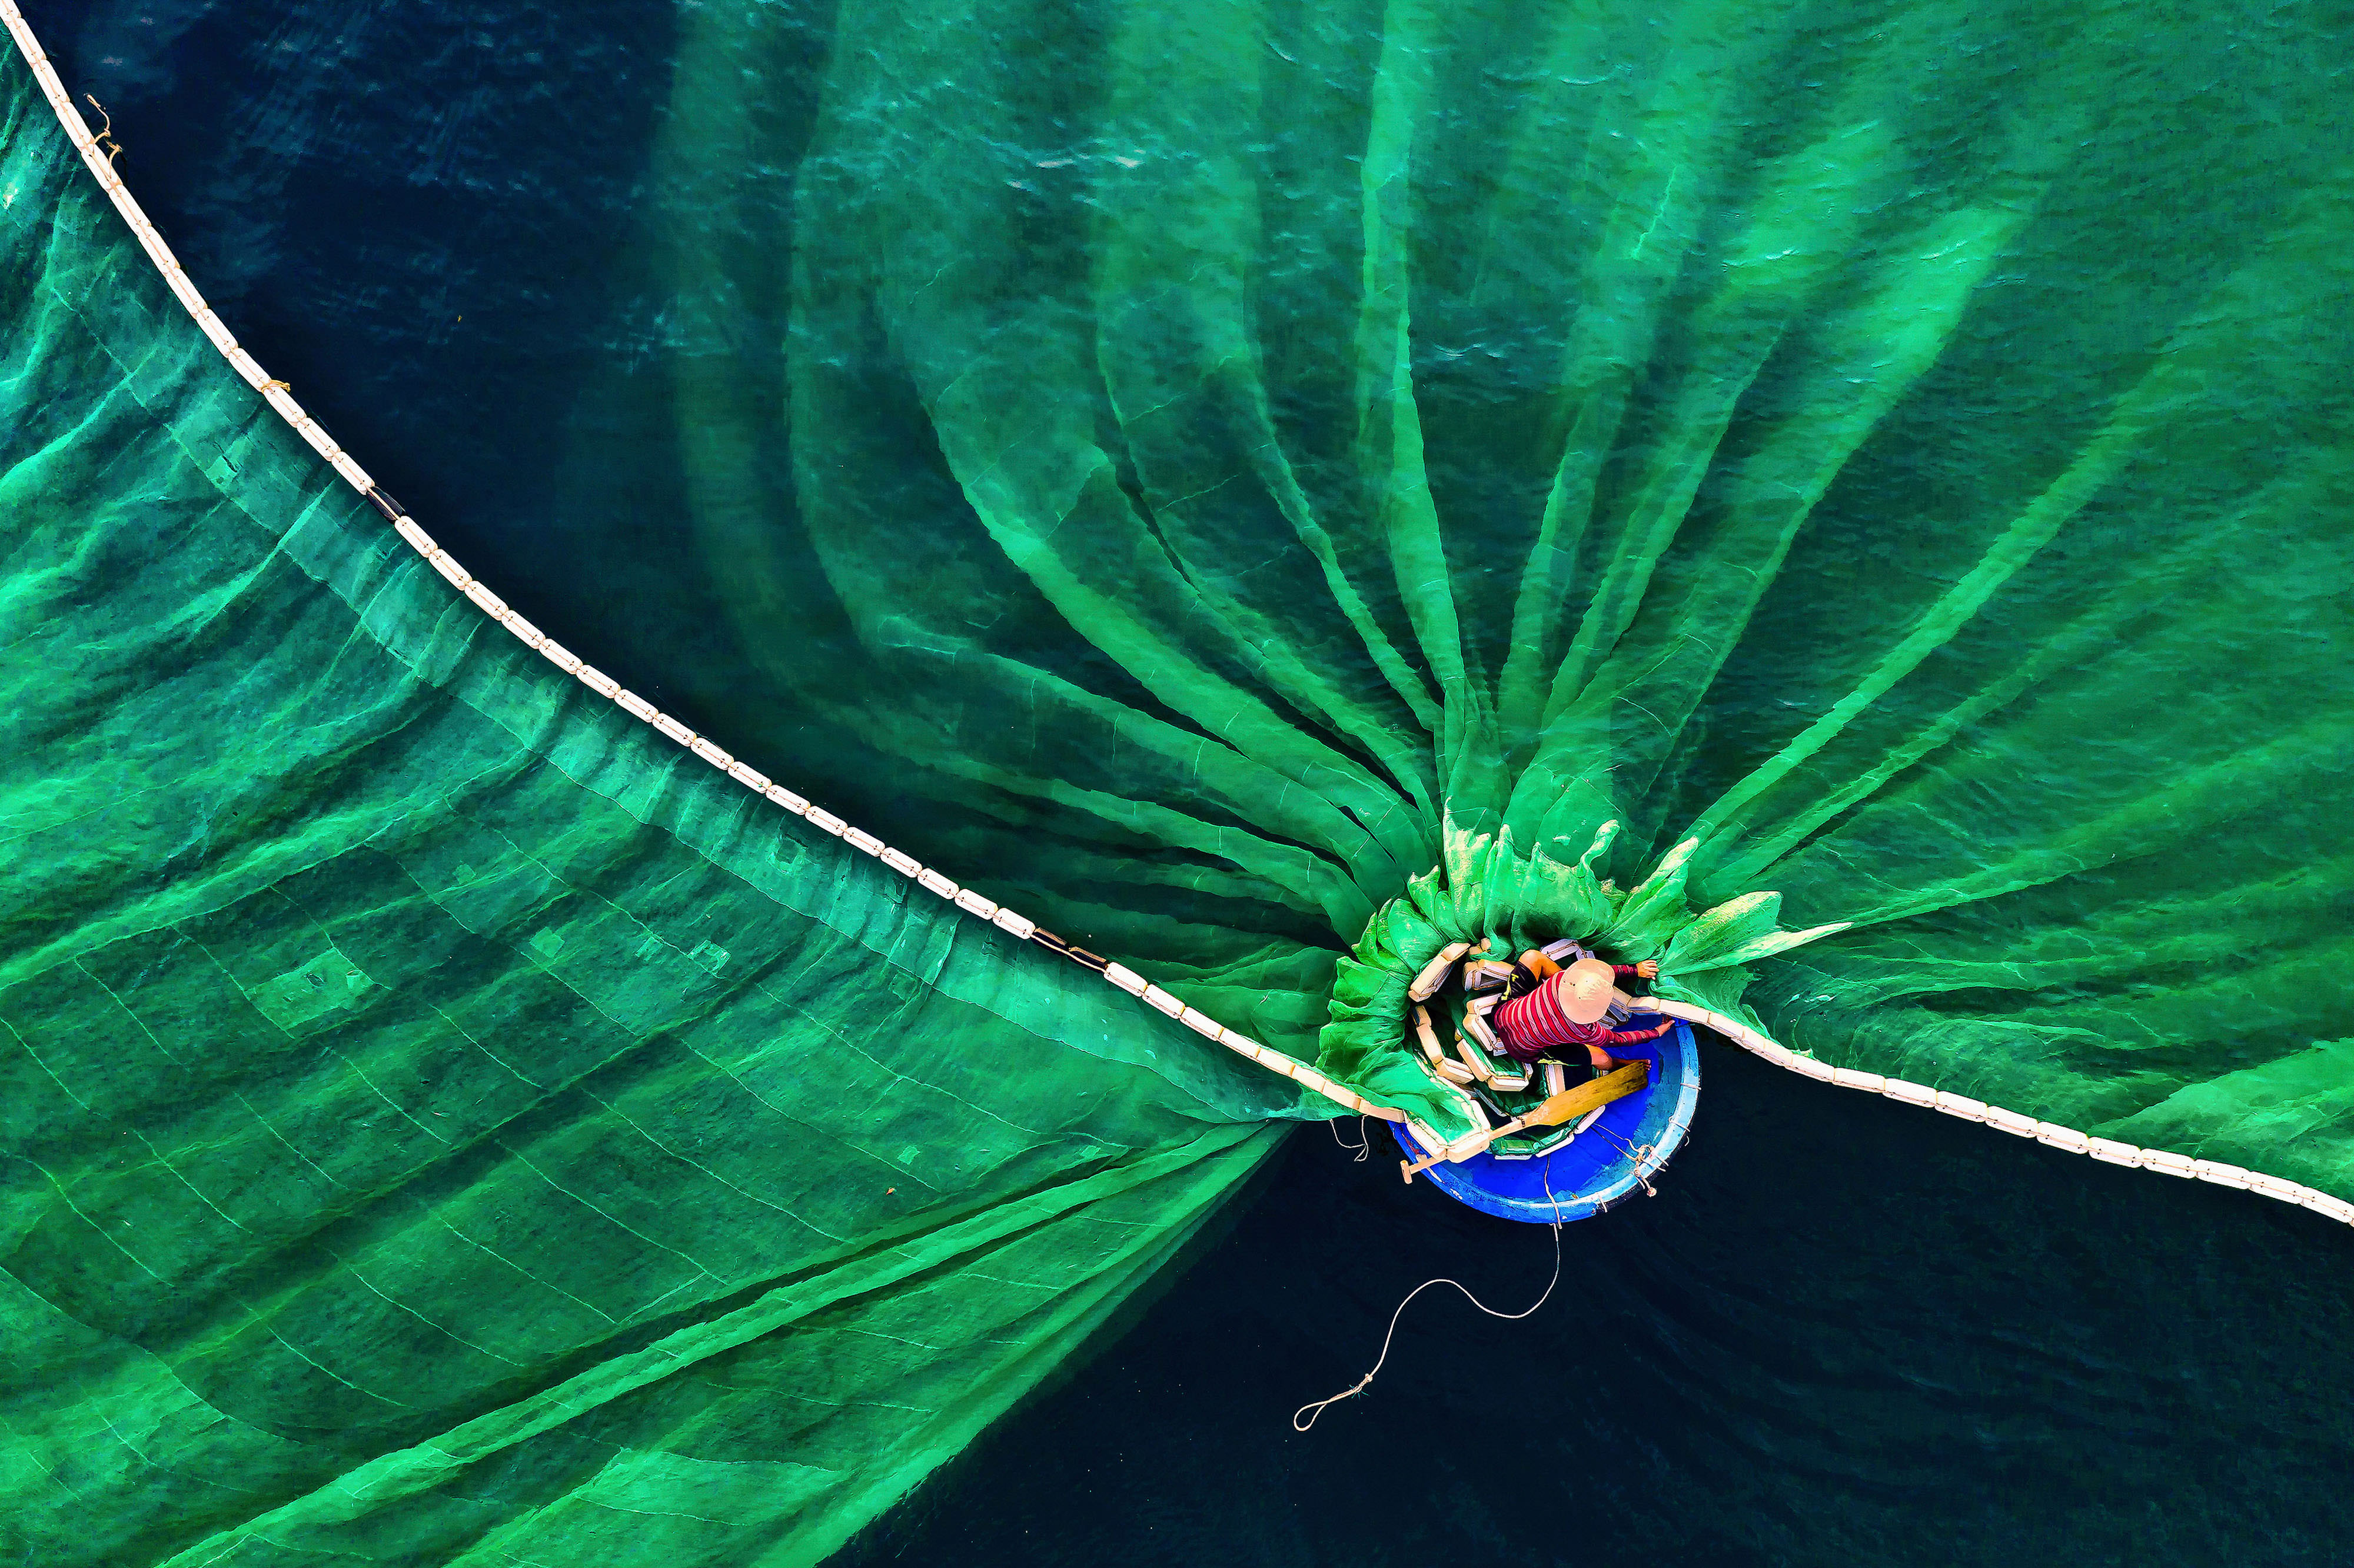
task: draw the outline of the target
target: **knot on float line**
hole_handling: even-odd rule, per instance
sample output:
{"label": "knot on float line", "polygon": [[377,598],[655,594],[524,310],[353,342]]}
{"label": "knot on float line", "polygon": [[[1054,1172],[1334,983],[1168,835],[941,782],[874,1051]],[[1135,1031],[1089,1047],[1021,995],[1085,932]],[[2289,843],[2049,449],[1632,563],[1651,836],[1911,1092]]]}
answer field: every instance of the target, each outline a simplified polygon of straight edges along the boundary
{"label": "knot on float line", "polygon": [[107,149],[110,168],[114,159],[125,150],[111,131],[111,116],[92,95],[86,91],[85,100],[101,114],[103,123],[101,128],[92,138],[93,143],[103,147],[110,143],[113,144]]}

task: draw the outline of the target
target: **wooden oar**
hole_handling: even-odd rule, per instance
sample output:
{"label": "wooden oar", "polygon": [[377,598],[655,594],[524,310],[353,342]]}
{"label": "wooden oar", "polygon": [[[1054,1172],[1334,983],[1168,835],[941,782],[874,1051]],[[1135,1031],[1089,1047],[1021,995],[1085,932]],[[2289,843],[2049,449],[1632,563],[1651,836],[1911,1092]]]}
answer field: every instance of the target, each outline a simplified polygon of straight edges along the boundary
{"label": "wooden oar", "polygon": [[1481,1151],[1497,1139],[1532,1126],[1558,1126],[1576,1119],[1596,1108],[1641,1090],[1649,1084],[1649,1062],[1638,1059],[1626,1063],[1602,1077],[1573,1086],[1501,1126],[1471,1136],[1416,1162],[1400,1161],[1404,1179],[1410,1183],[1415,1173],[1437,1163],[1463,1160]]}

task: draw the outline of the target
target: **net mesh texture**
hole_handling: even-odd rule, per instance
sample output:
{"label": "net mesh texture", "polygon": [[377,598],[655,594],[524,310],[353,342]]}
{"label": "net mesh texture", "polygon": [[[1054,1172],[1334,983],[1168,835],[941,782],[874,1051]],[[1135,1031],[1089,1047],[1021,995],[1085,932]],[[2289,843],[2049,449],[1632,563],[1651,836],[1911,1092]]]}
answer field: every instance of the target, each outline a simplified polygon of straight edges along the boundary
{"label": "net mesh texture", "polygon": [[[671,672],[689,716],[781,779],[1276,1046],[1437,1119],[1449,1102],[1402,1050],[1383,989],[1453,927],[1528,936],[1596,918],[1681,991],[1830,1060],[2354,1196],[2354,1043],[2346,1027],[2349,111],[2317,22],[2211,5],[2063,15],[2038,6],[683,6],[642,215],[672,313],[658,375],[593,389],[663,435],[673,549],[653,567],[721,606],[726,657],[682,670],[657,619],[612,616],[597,662]],[[221,362],[151,270],[14,57],[0,66],[0,1057],[5,1064],[6,1541],[54,1563],[748,1564],[818,1561],[1068,1356],[1191,1238],[1297,1119],[1329,1109],[751,797],[537,660],[449,589]],[[638,482],[584,451],[578,493]],[[399,458],[337,430],[397,490]]]}

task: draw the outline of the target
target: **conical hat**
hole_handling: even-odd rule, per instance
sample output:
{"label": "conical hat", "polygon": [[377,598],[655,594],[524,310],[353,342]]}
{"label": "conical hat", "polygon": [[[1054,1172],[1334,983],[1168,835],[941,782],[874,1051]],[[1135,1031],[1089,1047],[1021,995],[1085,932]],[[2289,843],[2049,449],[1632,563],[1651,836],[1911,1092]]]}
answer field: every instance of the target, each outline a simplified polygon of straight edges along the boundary
{"label": "conical hat", "polygon": [[1556,998],[1568,1020],[1582,1024],[1598,1022],[1607,1012],[1613,1000],[1616,980],[1614,967],[1596,959],[1582,959],[1567,967],[1556,985]]}

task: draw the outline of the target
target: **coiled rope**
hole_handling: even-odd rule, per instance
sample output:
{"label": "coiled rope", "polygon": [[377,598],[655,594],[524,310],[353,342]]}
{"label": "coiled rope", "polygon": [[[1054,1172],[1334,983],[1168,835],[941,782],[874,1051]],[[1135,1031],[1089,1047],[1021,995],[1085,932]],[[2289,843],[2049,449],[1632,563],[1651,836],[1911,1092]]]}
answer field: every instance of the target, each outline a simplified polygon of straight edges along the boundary
{"label": "coiled rope", "polygon": [[[292,397],[288,382],[271,377],[227,330],[122,180],[113,161],[123,151],[103,110],[104,130],[94,135],[14,0],[0,0],[0,17],[72,143],[187,313],[234,369],[331,467],[379,511],[400,536],[461,594],[528,647],[588,688],[754,792],[875,859],[977,918],[1065,957],[1212,1041],[1357,1114],[1405,1124],[1426,1148],[1442,1148],[1445,1141],[1395,1107],[1379,1106],[1303,1062],[1226,1028],[1120,964],[1104,959],[918,862],[774,781],[582,661],[535,627],[444,551]],[[1829,1065],[1787,1049],[1747,1025],[1709,1010],[1654,998],[1657,1010],[1705,1026],[1778,1065],[1836,1086],[1865,1089],[2102,1160],[2245,1190],[2301,1206],[2341,1223],[2354,1224],[2354,1204],[2300,1183],[2221,1163],[2107,1140],[1943,1091]]]}
{"label": "coiled rope", "polygon": [[1599,1134],[1629,1161],[1636,1181],[1647,1197],[1657,1197],[1657,1191],[1649,1179],[1647,1163],[1654,1160],[1658,1146],[1649,1142],[1636,1146],[1620,1135],[1598,1124],[1590,1130]]}

